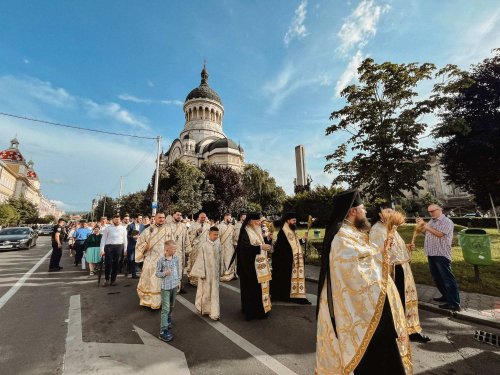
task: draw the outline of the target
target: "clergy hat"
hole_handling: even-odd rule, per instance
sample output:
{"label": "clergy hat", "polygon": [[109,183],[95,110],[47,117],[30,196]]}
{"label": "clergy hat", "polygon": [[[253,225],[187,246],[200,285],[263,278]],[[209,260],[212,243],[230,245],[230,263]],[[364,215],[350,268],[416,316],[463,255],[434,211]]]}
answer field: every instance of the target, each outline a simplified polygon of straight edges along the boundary
{"label": "clergy hat", "polygon": [[283,222],[284,222],[291,219],[297,219],[297,213],[295,212],[286,212],[283,216]]}
{"label": "clergy hat", "polygon": [[[363,203],[359,191],[356,189],[352,189],[338,194],[333,197],[332,204],[332,212],[327,226],[325,232],[322,251],[320,277],[319,275],[318,305],[319,307],[319,300],[325,281],[329,276],[330,270],[329,255],[333,239],[339,230],[350,208],[359,206]],[[328,303],[331,317],[333,323],[333,305],[331,300],[329,299]],[[328,285],[330,284],[328,280]]]}
{"label": "clergy hat", "polygon": [[249,212],[247,216],[247,220],[260,220],[261,218],[261,214],[258,212]]}

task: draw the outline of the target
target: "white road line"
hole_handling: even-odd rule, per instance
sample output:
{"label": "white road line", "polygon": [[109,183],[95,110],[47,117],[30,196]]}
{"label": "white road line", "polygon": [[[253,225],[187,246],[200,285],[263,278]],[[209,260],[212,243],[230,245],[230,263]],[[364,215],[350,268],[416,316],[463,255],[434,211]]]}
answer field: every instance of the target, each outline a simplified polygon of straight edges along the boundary
{"label": "white road line", "polygon": [[11,297],[15,295],[15,294],[22,286],[26,281],[38,268],[47,258],[51,253],[53,251],[51,250],[43,257],[27,272],[17,281],[15,285],[10,288],[0,299],[0,309],[8,302]]}
{"label": "white road line", "polygon": [[193,304],[182,296],[177,295],[177,301],[184,305],[187,308],[231,341],[251,355],[264,365],[279,375],[297,375],[297,374],[269,355],[242,337],[219,321],[214,321],[203,318],[198,312]]}

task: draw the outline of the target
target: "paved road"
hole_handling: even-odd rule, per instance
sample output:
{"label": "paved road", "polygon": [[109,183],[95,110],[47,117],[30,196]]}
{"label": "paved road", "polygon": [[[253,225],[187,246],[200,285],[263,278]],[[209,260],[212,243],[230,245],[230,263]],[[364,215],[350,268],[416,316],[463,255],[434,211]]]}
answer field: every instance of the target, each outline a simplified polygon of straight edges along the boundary
{"label": "paved road", "polygon": [[[169,345],[158,340],[159,312],[139,307],[135,289],[137,281],[120,277],[118,287],[97,288],[96,278],[70,264],[72,260],[65,251],[62,263],[63,271],[49,274],[47,257],[12,296],[12,289],[50,250],[48,237],[41,237],[36,248],[20,251],[0,252],[0,299],[5,303],[0,303],[0,374],[138,373],[209,374],[313,374],[315,361],[315,306],[275,305],[269,319],[263,321],[245,322],[240,314],[238,282],[234,281],[220,288],[221,320],[217,324],[192,312],[196,289],[188,287],[188,293],[178,299],[174,313],[174,341]],[[472,337],[475,329],[493,330],[451,320],[443,316],[421,311],[421,317],[424,329],[434,340],[428,344],[412,344],[415,372],[421,374],[493,374],[500,366],[500,352],[498,348],[474,341]],[[315,294],[316,284],[308,284],[308,290]]]}

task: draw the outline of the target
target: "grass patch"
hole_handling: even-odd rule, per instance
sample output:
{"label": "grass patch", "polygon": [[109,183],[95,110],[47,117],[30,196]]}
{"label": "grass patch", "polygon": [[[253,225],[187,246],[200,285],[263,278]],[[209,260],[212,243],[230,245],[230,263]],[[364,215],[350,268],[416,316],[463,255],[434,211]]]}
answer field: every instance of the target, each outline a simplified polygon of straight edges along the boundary
{"label": "grass patch", "polygon": [[[462,250],[458,244],[457,233],[465,227],[455,225],[454,236],[452,246],[452,268],[459,285],[460,290],[491,295],[500,297],[500,233],[495,229],[485,229],[491,238],[492,266],[480,266],[481,283],[474,282],[474,270],[473,266],[465,262],[463,257]],[[416,283],[434,285],[429,271],[427,258],[423,250],[424,236],[418,235],[416,241],[416,249],[413,253],[411,267]],[[310,230],[310,245],[306,259],[307,264],[320,265],[319,249],[321,249],[325,229],[321,229],[320,238],[314,237],[313,233],[313,229]],[[399,227],[399,232],[406,242],[410,242],[413,234],[414,225],[409,224]],[[301,237],[306,229],[298,229],[298,233]]]}

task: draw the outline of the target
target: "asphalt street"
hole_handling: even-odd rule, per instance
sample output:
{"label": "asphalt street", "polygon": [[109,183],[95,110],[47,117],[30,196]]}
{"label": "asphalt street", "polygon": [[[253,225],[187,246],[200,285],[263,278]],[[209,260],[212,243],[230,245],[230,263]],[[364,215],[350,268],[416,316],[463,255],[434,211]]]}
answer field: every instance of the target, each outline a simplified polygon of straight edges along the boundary
{"label": "asphalt street", "polygon": [[[40,237],[37,247],[27,250],[0,252],[0,374],[56,374],[117,373],[220,374],[313,374],[315,362],[315,307],[284,304],[275,304],[268,320],[246,322],[240,312],[239,281],[226,282],[220,289],[221,319],[219,323],[201,317],[194,312],[195,288],[187,287],[188,293],[178,297],[173,316],[175,338],[169,345],[157,339],[161,312],[139,307],[136,289],[137,280],[119,276],[117,287],[98,288],[96,277],[72,265],[72,259],[65,249],[61,264],[65,268],[60,272],[48,273],[48,255],[50,251],[49,237]],[[495,374],[500,367],[500,349],[474,340],[472,335],[478,329],[499,334],[492,329],[457,321],[443,316],[421,310],[421,319],[424,330],[433,340],[427,344],[412,344],[415,374]],[[307,284],[309,293],[316,294],[316,284]]]}

